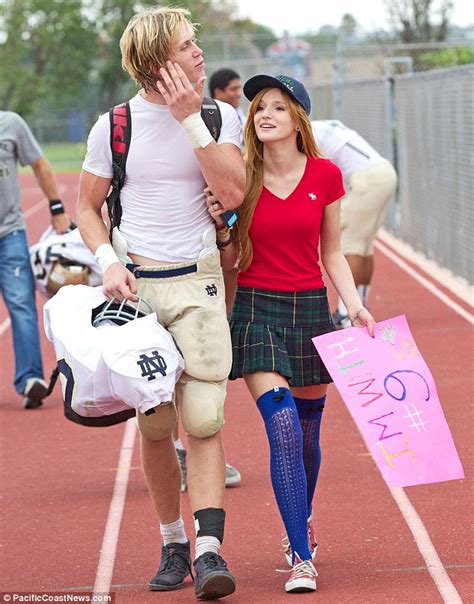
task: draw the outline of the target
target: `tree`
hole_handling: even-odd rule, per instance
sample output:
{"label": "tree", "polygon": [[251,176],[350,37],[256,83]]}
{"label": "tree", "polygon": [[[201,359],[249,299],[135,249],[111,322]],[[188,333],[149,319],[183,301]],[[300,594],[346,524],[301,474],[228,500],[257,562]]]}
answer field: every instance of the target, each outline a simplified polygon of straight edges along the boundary
{"label": "tree", "polygon": [[474,50],[468,46],[462,46],[460,47],[447,48],[432,52],[422,54],[420,58],[421,61],[431,68],[443,68],[474,63]]}
{"label": "tree", "polygon": [[345,38],[349,40],[353,38],[355,33],[358,26],[357,22],[353,15],[349,13],[343,15],[341,22],[340,29],[343,34]]}
{"label": "tree", "polygon": [[235,36],[239,36],[242,34],[248,34],[252,43],[255,47],[259,48],[262,53],[262,55],[267,47],[278,39],[270,28],[262,24],[258,24],[247,18],[246,19],[236,20],[232,22],[232,34]]}
{"label": "tree", "polygon": [[80,94],[87,81],[96,43],[96,35],[93,27],[83,9],[82,0],[69,0],[65,3],[61,0],[4,0],[0,6],[0,79],[2,83],[0,94],[0,106],[5,109],[10,109],[25,115],[31,114],[45,99],[53,99],[59,104]]}
{"label": "tree", "polygon": [[403,43],[410,43],[436,41],[444,41],[448,33],[450,14],[453,8],[453,4],[452,0],[439,0],[436,2],[433,0],[385,0],[389,16]]}

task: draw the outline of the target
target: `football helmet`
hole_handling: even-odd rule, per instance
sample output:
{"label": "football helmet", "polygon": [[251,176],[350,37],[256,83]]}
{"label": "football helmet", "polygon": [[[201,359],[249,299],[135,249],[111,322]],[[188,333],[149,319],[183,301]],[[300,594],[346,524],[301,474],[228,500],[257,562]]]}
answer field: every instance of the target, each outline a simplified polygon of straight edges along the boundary
{"label": "football helmet", "polygon": [[61,258],[60,258],[54,262],[46,284],[46,290],[48,295],[51,296],[57,293],[60,288],[66,285],[76,285],[81,284],[86,285],[88,282],[90,271],[89,267],[79,263]]}
{"label": "football helmet", "polygon": [[135,304],[125,299],[120,302],[114,298],[105,302],[92,310],[92,326],[97,327],[104,325],[109,325],[112,323],[120,326],[134,320],[145,316],[154,312],[151,306],[145,299],[139,297],[137,303]]}

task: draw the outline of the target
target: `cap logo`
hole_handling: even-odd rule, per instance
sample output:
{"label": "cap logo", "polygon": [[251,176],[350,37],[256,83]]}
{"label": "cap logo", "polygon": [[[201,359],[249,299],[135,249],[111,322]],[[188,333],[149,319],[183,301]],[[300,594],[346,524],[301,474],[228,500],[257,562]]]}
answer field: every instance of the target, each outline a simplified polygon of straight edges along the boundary
{"label": "cap logo", "polygon": [[278,76],[277,79],[287,88],[292,92],[294,92],[293,88],[294,80],[285,76]]}

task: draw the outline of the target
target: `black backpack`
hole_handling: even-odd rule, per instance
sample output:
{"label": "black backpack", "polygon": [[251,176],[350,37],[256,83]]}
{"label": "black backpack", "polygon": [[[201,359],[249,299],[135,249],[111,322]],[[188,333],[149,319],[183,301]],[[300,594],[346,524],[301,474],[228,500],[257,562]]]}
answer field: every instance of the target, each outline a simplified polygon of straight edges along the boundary
{"label": "black backpack", "polygon": [[[112,229],[120,225],[122,213],[120,197],[120,192],[125,183],[126,175],[126,163],[130,145],[132,128],[131,115],[129,103],[126,102],[109,109],[110,127],[110,143],[112,155],[112,161],[113,175],[111,184],[112,188],[106,200],[110,225],[110,239],[112,239]],[[204,96],[201,111],[201,115],[212,137],[217,141],[220,135],[222,123],[222,116],[218,105],[214,99]]]}

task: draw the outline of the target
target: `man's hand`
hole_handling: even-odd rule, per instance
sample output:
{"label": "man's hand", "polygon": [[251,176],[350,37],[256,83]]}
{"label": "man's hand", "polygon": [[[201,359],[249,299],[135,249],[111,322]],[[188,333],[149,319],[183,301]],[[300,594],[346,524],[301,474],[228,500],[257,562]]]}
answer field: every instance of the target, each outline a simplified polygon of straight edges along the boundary
{"label": "man's hand", "polygon": [[62,234],[66,232],[71,226],[72,222],[68,214],[66,213],[62,213],[60,214],[56,214],[51,217],[51,223],[53,228],[57,234]]}
{"label": "man's hand", "polygon": [[133,302],[138,301],[137,293],[136,279],[134,275],[125,267],[120,262],[115,262],[107,269],[103,277],[103,294],[109,299],[114,298],[121,302],[124,298]]}
{"label": "man's hand", "polygon": [[173,63],[167,60],[166,68],[160,68],[160,74],[163,80],[156,83],[158,90],[169,107],[172,115],[179,122],[181,122],[190,115],[201,111],[201,107],[206,77],[202,76],[198,81],[195,89],[183,70],[178,63]]}

